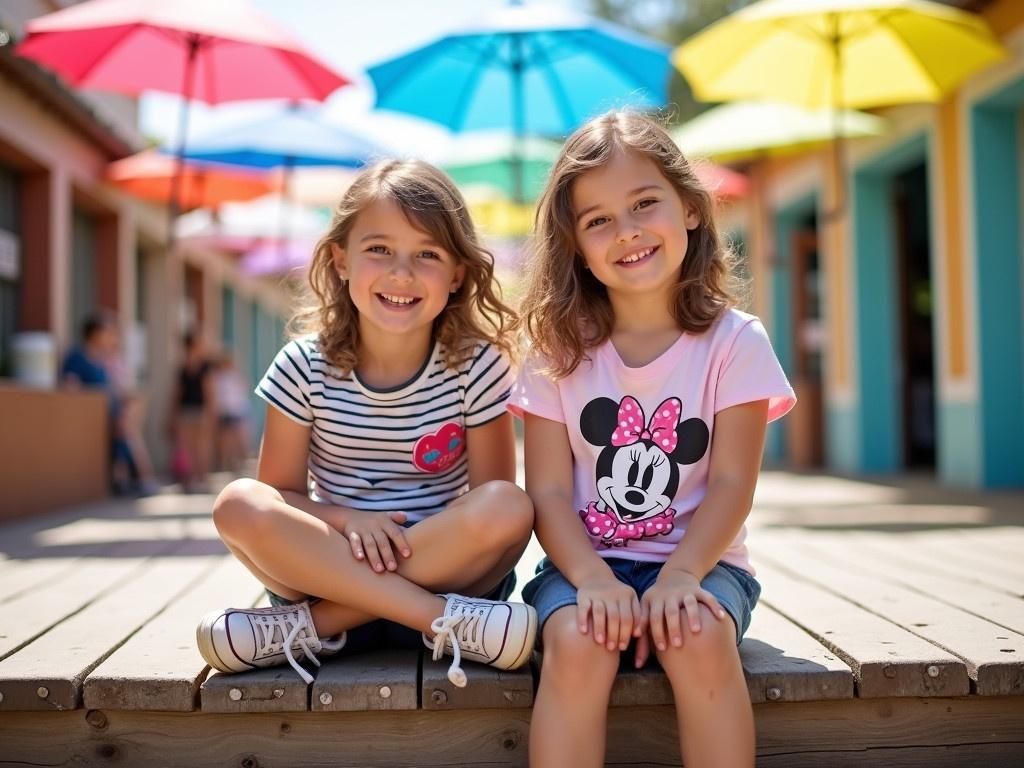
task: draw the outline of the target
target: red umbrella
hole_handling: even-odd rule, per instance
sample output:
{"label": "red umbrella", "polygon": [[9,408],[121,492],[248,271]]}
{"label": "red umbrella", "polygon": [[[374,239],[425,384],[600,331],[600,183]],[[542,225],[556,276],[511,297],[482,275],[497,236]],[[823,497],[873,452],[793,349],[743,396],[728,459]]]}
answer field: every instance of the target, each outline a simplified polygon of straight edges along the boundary
{"label": "red umbrella", "polygon": [[[69,83],[85,88],[98,88],[136,95],[145,90],[158,90],[184,96],[179,141],[179,166],[182,162],[190,99],[197,99],[213,104],[234,100],[266,98],[310,99],[321,100],[350,81],[319,61],[274,22],[242,0],[91,0],[27,22],[28,35],[16,51],[61,74]],[[172,199],[172,219],[177,206],[180,170]]]}

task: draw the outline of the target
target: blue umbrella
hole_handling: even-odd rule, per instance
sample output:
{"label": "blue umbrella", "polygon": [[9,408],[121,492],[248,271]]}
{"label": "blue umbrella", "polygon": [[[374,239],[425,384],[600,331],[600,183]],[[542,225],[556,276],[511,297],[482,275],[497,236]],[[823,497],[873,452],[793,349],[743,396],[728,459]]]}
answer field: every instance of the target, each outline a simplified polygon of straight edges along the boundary
{"label": "blue umbrella", "polygon": [[184,154],[186,158],[262,169],[283,168],[281,240],[286,240],[285,212],[292,172],[296,167],[326,166],[359,168],[377,157],[387,156],[387,151],[370,141],[324,119],[321,109],[294,103],[284,106],[277,106],[266,115],[222,128],[195,140]]}
{"label": "blue umbrella", "polygon": [[516,3],[491,12],[478,23],[367,70],[376,88],[376,107],[409,113],[445,125],[454,132],[509,128],[520,141],[525,135],[565,136],[593,115],[614,107],[658,108],[666,104],[670,67],[668,47],[611,24],[558,7]]}
{"label": "blue umbrella", "polygon": [[298,104],[292,104],[284,107],[278,107],[264,116],[224,128],[195,140],[184,154],[186,158],[259,168],[315,166],[360,167],[376,156],[383,156],[387,152],[369,140],[324,120],[320,109]]}

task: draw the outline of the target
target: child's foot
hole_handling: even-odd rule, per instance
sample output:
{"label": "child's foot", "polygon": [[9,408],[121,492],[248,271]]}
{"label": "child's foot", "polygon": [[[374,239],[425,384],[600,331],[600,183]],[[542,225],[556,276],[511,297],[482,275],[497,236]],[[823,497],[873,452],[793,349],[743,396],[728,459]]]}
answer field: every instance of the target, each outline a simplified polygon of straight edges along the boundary
{"label": "child's foot", "polygon": [[424,644],[433,650],[433,658],[438,661],[445,652],[454,656],[448,672],[448,679],[459,688],[467,685],[467,678],[460,665],[461,657],[503,669],[515,669],[526,663],[530,658],[534,645],[537,627],[537,613],[532,607],[525,604],[466,597],[448,593],[444,614],[432,622],[431,628],[435,635],[432,641],[424,633]]}
{"label": "child's foot", "polygon": [[222,672],[239,672],[254,668],[274,666],[288,661],[308,685],[314,679],[297,662],[304,656],[320,666],[315,654],[334,654],[344,646],[345,634],[322,640],[316,635],[308,601],[291,605],[251,609],[231,609],[211,612],[203,618],[197,628],[197,645],[205,661],[212,667]]}

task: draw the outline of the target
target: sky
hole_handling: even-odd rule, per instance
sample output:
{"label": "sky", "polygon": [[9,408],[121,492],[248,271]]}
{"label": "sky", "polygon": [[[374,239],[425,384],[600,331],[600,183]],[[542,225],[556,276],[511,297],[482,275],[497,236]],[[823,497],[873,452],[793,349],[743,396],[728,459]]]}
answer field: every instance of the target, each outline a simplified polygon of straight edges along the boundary
{"label": "sky", "polygon": [[[294,33],[311,51],[357,83],[338,92],[325,102],[326,117],[401,154],[415,155],[438,162],[453,139],[445,129],[425,121],[372,110],[373,90],[364,74],[367,67],[422,45],[452,30],[468,25],[483,12],[504,5],[508,0],[251,0],[255,6]],[[161,139],[172,146],[176,144],[180,100],[170,95],[148,94],[141,100],[140,127],[145,136]],[[220,127],[266,110],[266,103],[227,104],[214,109],[197,102],[191,107],[189,138],[216,131]],[[538,0],[586,13],[587,0]]]}

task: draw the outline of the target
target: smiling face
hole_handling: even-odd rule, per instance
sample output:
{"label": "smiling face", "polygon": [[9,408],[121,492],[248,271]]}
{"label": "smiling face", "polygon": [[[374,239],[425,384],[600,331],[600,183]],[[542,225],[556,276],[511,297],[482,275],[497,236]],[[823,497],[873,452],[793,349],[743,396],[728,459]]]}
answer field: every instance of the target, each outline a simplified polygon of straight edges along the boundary
{"label": "smiling face", "polygon": [[587,267],[606,288],[613,304],[624,299],[647,298],[668,301],[671,288],[678,279],[688,244],[688,231],[696,228],[701,221],[696,209],[684,202],[653,160],[627,149],[614,152],[606,164],[583,173],[573,184],[572,193],[576,243]]}
{"label": "smiling face", "polygon": [[620,448],[607,447],[599,459],[597,485],[600,496],[607,506],[617,512],[620,520],[627,522],[642,520],[664,512],[669,507],[678,485],[678,473],[674,464],[660,448],[648,442],[642,441]]}
{"label": "smiling face", "polygon": [[431,235],[413,224],[394,200],[382,197],[367,204],[355,218],[344,247],[333,245],[334,265],[342,279],[347,281],[349,294],[359,314],[360,337],[369,344],[381,334],[395,336],[410,336],[410,340],[430,339],[433,321],[444,311],[451,293],[461,287],[465,271],[455,256],[433,240]]}

